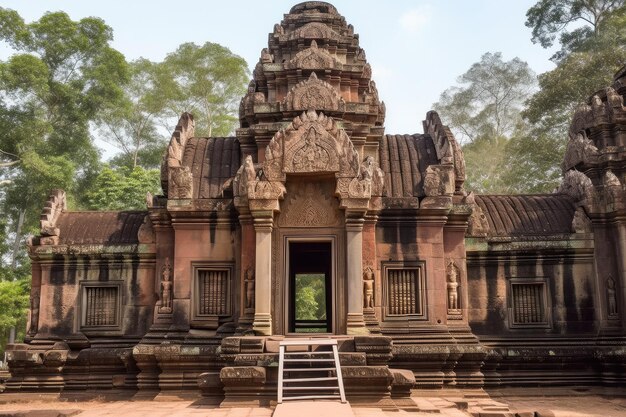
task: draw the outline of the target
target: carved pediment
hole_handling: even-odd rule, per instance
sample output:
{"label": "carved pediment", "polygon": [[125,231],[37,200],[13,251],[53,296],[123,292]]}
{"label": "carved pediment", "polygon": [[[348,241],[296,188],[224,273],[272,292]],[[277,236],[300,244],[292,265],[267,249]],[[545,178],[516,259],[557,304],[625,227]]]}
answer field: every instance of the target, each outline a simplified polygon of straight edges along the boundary
{"label": "carved pediment", "polygon": [[309,48],[299,52],[289,62],[285,64],[285,69],[312,69],[317,70],[335,68],[339,68],[343,65],[328,52],[325,49],[317,47],[317,43],[313,40]]}
{"label": "carved pediment", "polygon": [[294,86],[288,93],[283,102],[283,109],[287,111],[290,110],[339,110],[345,106],[343,100],[334,88],[326,82],[318,79],[314,71],[308,80],[303,81]]}
{"label": "carved pediment", "polygon": [[328,39],[339,40],[341,36],[325,24],[318,22],[312,22],[302,26],[290,34],[289,39]]}
{"label": "carved pediment", "polygon": [[357,177],[359,170],[358,155],[345,131],[337,127],[335,121],[321,113],[311,110],[295,118],[291,124],[284,130],[277,132],[266,149],[266,158],[264,164],[264,175],[271,181],[284,181],[286,173],[299,173],[303,174],[316,173],[333,173],[338,177]]}

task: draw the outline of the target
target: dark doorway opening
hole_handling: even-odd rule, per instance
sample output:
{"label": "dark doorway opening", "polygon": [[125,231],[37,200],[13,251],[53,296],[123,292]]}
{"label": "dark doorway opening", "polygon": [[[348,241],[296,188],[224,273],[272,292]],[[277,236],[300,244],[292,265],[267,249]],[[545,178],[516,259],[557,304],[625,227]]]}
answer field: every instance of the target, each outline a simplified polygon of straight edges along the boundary
{"label": "dark doorway opening", "polygon": [[289,333],[332,333],[332,247],[331,242],[289,242]]}

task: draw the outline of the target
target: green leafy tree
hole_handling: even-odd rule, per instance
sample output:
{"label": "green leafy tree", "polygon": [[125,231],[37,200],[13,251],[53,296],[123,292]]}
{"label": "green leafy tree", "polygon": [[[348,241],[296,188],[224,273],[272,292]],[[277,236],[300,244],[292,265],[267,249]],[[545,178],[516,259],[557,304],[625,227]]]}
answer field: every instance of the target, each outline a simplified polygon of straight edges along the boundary
{"label": "green leafy tree", "polygon": [[515,178],[505,178],[508,146],[510,138],[517,135],[522,122],[521,115],[525,100],[530,96],[535,87],[535,74],[526,63],[517,58],[507,62],[503,61],[501,53],[487,53],[482,56],[480,61],[472,65],[469,70],[458,78],[459,86],[452,87],[443,92],[439,101],[432,106],[450,127],[462,144],[467,167],[467,188],[482,193],[507,193],[519,188],[515,183]]}
{"label": "green leafy tree", "polygon": [[182,112],[194,113],[197,135],[224,136],[230,134],[236,126],[239,101],[245,92],[250,76],[245,60],[219,44],[208,42],[201,46],[190,43],[182,44],[175,52],[168,54],[165,60],[159,65],[156,77],[156,85],[163,96],[168,99],[162,122],[167,129],[172,129]]}
{"label": "green leafy tree", "polygon": [[21,280],[17,281],[0,281],[0,353],[4,352],[10,331],[16,328],[20,329],[17,336],[17,340],[23,339],[26,325],[27,314],[29,306],[30,292],[28,280]]}
{"label": "green leafy tree", "polygon": [[553,46],[558,36],[562,49],[552,57],[557,62],[571,53],[585,48],[588,40],[598,36],[603,30],[603,23],[617,10],[624,6],[624,0],[540,0],[526,12],[526,26],[532,29],[532,43],[538,43],[545,48]]}
{"label": "green leafy tree", "polygon": [[98,168],[99,155],[91,140],[90,125],[104,106],[121,98],[123,92],[121,86],[127,79],[127,65],[122,55],[111,47],[112,31],[101,19],[91,17],[73,21],[63,12],[47,13],[35,22],[27,23],[13,10],[0,8],[0,39],[12,50],[9,59],[0,62],[0,138],[0,178],[2,190],[0,205],[7,219],[4,235],[13,242],[11,255],[2,257],[3,263],[8,261],[9,267],[15,266],[19,250],[22,246],[24,233],[36,226],[41,208],[50,188],[64,188],[74,199],[81,186]]}
{"label": "green leafy tree", "polygon": [[124,86],[124,98],[118,103],[112,103],[100,113],[98,122],[100,137],[120,150],[120,154],[113,158],[111,165],[132,168],[140,166],[146,168],[156,168],[160,166],[163,150],[166,146],[166,135],[158,129],[157,121],[166,114],[166,105],[169,99],[157,81],[160,76],[159,65],[143,58],[130,63],[131,73],[130,82]]}
{"label": "green leafy tree", "polygon": [[567,131],[574,111],[578,104],[586,101],[591,94],[611,84],[614,75],[626,62],[626,7],[623,1],[544,1],[537,2],[527,13],[527,26],[533,27],[533,40],[545,47],[551,46],[559,35],[562,48],[553,58],[558,67],[538,76],[539,90],[529,99],[522,115],[528,123],[525,135],[513,143],[512,157],[517,163],[512,166],[508,174],[525,181],[533,191],[550,191],[557,186],[561,175],[559,167],[567,141]]}
{"label": "green leafy tree", "polygon": [[135,167],[131,170],[127,168],[123,168],[113,169],[109,166],[105,165],[95,180],[93,189],[86,194],[86,199],[88,203],[88,208],[96,210],[136,210],[145,209],[146,205],[146,193],[158,194],[160,190],[160,171],[156,169],[147,170],[139,166]]}

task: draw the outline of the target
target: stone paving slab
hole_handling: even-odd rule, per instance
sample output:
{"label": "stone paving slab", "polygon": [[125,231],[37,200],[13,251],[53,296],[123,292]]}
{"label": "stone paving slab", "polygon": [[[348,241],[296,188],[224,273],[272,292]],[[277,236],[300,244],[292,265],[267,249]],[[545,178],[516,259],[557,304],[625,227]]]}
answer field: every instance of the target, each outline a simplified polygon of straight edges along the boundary
{"label": "stone paving slab", "polygon": [[273,417],[355,417],[355,416],[349,403],[343,403],[335,401],[290,401],[277,405],[273,415]]}

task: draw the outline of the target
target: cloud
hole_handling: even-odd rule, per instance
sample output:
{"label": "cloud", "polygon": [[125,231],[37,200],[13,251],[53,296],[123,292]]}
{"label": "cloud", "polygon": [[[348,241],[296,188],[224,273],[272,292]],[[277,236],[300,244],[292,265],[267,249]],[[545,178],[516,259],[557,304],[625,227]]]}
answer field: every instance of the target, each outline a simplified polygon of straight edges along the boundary
{"label": "cloud", "polygon": [[407,11],[400,16],[399,22],[400,26],[406,31],[410,33],[417,33],[423,28],[428,25],[431,20],[432,15],[432,11],[430,7],[426,5],[423,5]]}

